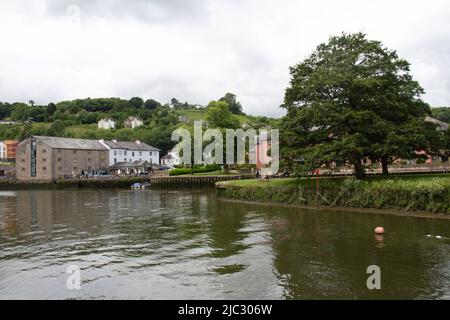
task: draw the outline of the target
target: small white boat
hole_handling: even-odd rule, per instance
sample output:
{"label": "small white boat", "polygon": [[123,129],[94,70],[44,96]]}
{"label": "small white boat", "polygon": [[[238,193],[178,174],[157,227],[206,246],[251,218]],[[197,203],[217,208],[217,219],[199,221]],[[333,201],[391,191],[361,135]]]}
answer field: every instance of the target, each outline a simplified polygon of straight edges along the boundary
{"label": "small white boat", "polygon": [[134,183],[131,187],[132,190],[141,190],[146,189],[150,187],[150,183],[149,182],[145,182],[143,183]]}

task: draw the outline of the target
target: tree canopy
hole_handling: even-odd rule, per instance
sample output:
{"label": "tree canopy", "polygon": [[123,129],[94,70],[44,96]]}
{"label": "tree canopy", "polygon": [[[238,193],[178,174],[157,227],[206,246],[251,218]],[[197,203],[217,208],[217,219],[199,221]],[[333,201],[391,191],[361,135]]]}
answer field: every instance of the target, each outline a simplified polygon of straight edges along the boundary
{"label": "tree canopy", "polygon": [[430,112],[430,107],[420,98],[424,91],[417,81],[412,78],[408,62],[398,57],[397,53],[384,47],[381,42],[368,40],[363,33],[345,34],[339,36],[331,37],[327,43],[320,44],[315,51],[304,60],[290,69],[291,79],[285,94],[283,107],[288,110],[282,124],[282,153],[286,160],[285,165],[293,167],[297,170],[310,170],[337,162],[353,164],[358,178],[365,176],[362,160],[366,158],[383,163],[383,171],[387,174],[387,164],[397,157],[408,158],[415,157],[415,151],[420,149],[429,152],[436,152],[441,142],[434,125],[423,120]]}
{"label": "tree canopy", "polygon": [[223,97],[218,100],[221,101],[228,103],[229,110],[231,113],[239,115],[240,114],[244,114],[242,110],[242,105],[237,100],[237,98],[235,94],[231,93],[226,93]]}

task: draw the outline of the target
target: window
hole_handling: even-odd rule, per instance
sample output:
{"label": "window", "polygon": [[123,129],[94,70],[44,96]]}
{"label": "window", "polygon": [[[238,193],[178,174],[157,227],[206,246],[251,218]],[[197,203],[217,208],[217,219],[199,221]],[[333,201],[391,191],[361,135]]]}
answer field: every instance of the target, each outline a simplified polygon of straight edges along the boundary
{"label": "window", "polygon": [[25,163],[25,159],[22,159],[21,162],[24,163]]}
{"label": "window", "polygon": [[91,153],[91,151],[88,151],[88,155],[92,154]]}
{"label": "window", "polygon": [[124,151],[124,155],[127,156],[127,151]]}
{"label": "window", "polygon": [[31,144],[31,175],[32,177],[36,177],[36,166],[37,162],[36,160],[37,146],[36,141],[32,141]]}
{"label": "window", "polygon": [[114,163],[117,163],[117,158],[114,158]]}
{"label": "window", "polygon": [[135,155],[135,152],[132,152],[132,157],[136,156]]}
{"label": "window", "polygon": [[58,167],[58,171],[62,171],[62,167]]}
{"label": "window", "polygon": [[140,156],[142,156],[142,152],[140,150],[139,155]]}
{"label": "window", "polygon": [[117,156],[117,151],[115,150],[114,152],[114,156]]}
{"label": "window", "polygon": [[45,167],[43,167],[42,170],[45,171],[48,169]]}
{"label": "window", "polygon": [[43,158],[42,160],[45,164],[47,162],[46,158]]}
{"label": "window", "polygon": [[92,159],[90,158],[86,159],[89,161],[87,162],[91,162]]}
{"label": "window", "polygon": [[76,172],[78,169],[78,167],[73,167],[73,171]]}
{"label": "window", "polygon": [[127,159],[125,157],[124,162],[127,162]]}
{"label": "window", "polygon": [[77,152],[77,150],[73,150],[73,154],[76,154]]}
{"label": "window", "polygon": [[24,166],[23,168],[22,166],[21,171],[24,172],[25,170]]}
{"label": "window", "polygon": [[48,150],[44,149],[42,151],[43,154],[46,154],[46,151]]}
{"label": "window", "polygon": [[62,158],[58,158],[57,161],[60,162],[62,161]]}
{"label": "window", "polygon": [[151,158],[152,156],[152,152],[150,150],[149,154]]}

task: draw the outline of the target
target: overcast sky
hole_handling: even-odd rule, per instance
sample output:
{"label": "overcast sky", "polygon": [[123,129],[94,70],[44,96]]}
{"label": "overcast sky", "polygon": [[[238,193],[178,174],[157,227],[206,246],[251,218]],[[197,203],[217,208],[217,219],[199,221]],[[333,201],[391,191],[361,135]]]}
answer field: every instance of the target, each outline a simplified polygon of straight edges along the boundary
{"label": "overcast sky", "polygon": [[364,31],[372,39],[380,40],[410,62],[413,74],[427,92],[425,100],[435,106],[450,105],[450,6],[448,0],[406,1],[317,0],[313,1],[293,0],[101,0],[1,0],[0,5],[0,101],[12,102],[33,100],[39,104],[66,99],[93,97],[129,97],[137,96],[168,102],[172,97],[192,103],[205,104],[229,91],[237,95],[247,113],[274,116],[284,114],[279,108],[289,79],[289,67],[300,61],[330,36],[346,32]]}

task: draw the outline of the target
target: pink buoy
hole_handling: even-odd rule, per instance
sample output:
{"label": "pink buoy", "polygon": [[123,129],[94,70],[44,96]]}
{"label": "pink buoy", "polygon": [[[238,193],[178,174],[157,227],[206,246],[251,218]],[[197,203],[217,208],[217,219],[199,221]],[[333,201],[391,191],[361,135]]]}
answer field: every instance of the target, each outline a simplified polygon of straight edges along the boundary
{"label": "pink buoy", "polygon": [[385,232],[384,228],[382,227],[376,227],[375,229],[375,233],[378,234],[384,234]]}

